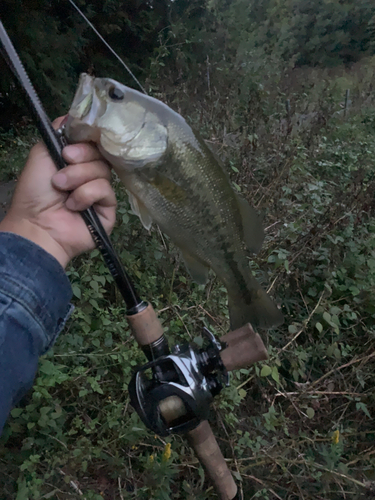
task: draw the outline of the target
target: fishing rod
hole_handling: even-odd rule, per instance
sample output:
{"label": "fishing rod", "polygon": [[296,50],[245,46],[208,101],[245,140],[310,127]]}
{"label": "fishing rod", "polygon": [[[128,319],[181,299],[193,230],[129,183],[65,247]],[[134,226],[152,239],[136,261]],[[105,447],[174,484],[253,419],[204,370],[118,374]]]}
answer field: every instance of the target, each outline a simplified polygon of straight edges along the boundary
{"label": "fishing rod", "polygon": [[[204,348],[188,345],[177,345],[170,349],[161,324],[151,304],[142,300],[119,258],[94,209],[91,207],[81,213],[91,235],[116,283],[126,304],[128,321],[134,337],[146,356],[148,363],[136,369],[129,385],[129,393],[132,405],[146,426],[157,434],[164,436],[177,433],[186,435],[213,484],[221,500],[240,500],[242,497],[224,458],[208,422],[210,406],[213,399],[229,382],[229,372],[235,369],[246,368],[255,362],[267,359],[267,352],[260,337],[249,324],[227,334],[218,341],[208,329],[203,330]],[[12,43],[0,20],[0,42],[3,47],[0,51],[24,94],[40,133],[57,168],[61,169],[67,166],[62,156],[62,149],[67,144],[62,130],[55,131]]]}

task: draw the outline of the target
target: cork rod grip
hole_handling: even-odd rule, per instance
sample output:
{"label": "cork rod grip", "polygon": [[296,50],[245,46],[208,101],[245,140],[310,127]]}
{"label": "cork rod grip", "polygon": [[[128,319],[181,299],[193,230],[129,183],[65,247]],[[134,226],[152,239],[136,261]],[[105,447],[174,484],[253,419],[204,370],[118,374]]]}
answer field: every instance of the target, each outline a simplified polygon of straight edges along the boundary
{"label": "cork rod grip", "polygon": [[135,339],[140,346],[146,346],[158,340],[163,334],[163,328],[151,304],[150,304],[141,312],[127,317],[130,326]]}
{"label": "cork rod grip", "polygon": [[205,469],[207,474],[214,485],[220,500],[233,500],[236,496],[237,492],[237,488],[232,475],[225,461],[208,421],[203,421],[194,430],[190,431],[187,435],[189,443],[194,449],[197,456]]}

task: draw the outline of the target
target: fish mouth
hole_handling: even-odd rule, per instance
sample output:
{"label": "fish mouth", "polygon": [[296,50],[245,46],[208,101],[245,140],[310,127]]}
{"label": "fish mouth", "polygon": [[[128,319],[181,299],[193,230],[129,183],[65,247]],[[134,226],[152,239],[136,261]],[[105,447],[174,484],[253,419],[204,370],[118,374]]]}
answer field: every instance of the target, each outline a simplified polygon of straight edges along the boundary
{"label": "fish mouth", "polygon": [[78,87],[73,100],[69,113],[69,115],[77,119],[81,120],[87,116],[92,106],[94,97],[94,77],[91,76],[85,73],[80,75]]}
{"label": "fish mouth", "polygon": [[70,117],[87,125],[94,125],[95,121],[101,114],[104,110],[100,99],[97,94],[97,90],[95,82],[95,78],[87,74],[84,73],[80,75],[78,88],[74,97],[69,113]]}

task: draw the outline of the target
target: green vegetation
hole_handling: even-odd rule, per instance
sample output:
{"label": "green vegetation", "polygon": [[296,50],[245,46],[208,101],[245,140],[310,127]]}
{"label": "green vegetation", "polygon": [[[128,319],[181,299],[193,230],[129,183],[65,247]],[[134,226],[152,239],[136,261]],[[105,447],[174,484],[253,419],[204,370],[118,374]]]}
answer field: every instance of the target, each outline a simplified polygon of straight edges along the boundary
{"label": "green vegetation", "polygon": [[[175,2],[166,18],[167,28],[156,36],[149,19],[165,19],[145,8],[127,29],[148,25],[136,33],[150,34],[148,52],[136,52],[147,89],[182,113],[202,134],[223,161],[237,190],[263,213],[267,237],[262,250],[252,264],[254,271],[283,309],[287,321],[279,329],[268,332],[269,361],[234,374],[229,388],[215,401],[211,421],[229,465],[242,486],[245,499],[281,500],[350,500],[375,498],[375,403],[374,396],[375,374],[375,111],[373,87],[374,69],[373,4],[362,0],[349,12],[350,1],[282,1],[254,2],[210,0],[205,10],[198,2]],[[216,498],[189,446],[181,437],[162,439],[148,433],[130,406],[127,390],[132,368],[144,359],[130,336],[122,301],[97,251],[76,260],[69,269],[77,310],[52,351],[43,357],[33,390],[13,413],[0,441],[0,500],[65,499],[83,497],[91,500],[128,499],[207,499]],[[121,186],[116,184],[119,199],[118,222],[112,239],[145,298],[158,309],[170,343],[197,338],[204,324],[219,335],[228,329],[226,292],[213,275],[205,289],[191,282],[173,245],[154,228],[148,235],[130,210]],[[3,181],[15,176],[36,133],[15,123],[0,138],[0,169]],[[324,22],[332,22],[325,34],[356,53],[351,66],[339,50],[331,50],[322,34]],[[80,2],[101,27],[103,12],[113,13],[117,2],[105,1],[95,11],[94,2]],[[68,76],[60,72],[60,89],[67,89],[76,78],[73,66]],[[315,34],[307,40],[295,30],[309,25]],[[343,109],[346,89],[350,89],[350,106],[345,117]],[[99,73],[110,71],[116,64],[107,60]],[[51,16],[55,13],[48,2],[35,2],[36,7],[43,4]],[[313,4],[316,8],[317,22],[309,21]],[[126,53],[126,60],[135,65],[132,53]],[[73,46],[79,55],[83,45]]]}

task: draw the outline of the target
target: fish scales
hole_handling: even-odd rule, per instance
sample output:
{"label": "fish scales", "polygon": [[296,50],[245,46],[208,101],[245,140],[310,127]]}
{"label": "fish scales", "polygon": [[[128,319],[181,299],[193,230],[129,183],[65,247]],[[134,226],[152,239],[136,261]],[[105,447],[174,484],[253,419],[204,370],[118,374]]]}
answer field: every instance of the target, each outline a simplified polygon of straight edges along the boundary
{"label": "fish scales", "polygon": [[[177,194],[170,196],[166,196],[162,189],[158,189],[156,182],[152,181],[151,175],[146,179],[142,181],[143,173],[124,174],[120,175],[130,192],[142,200],[147,209],[153,210],[155,221],[163,231],[174,240],[175,244],[189,254],[196,255],[203,263],[207,263],[218,275],[219,267],[223,266],[222,253],[226,256],[224,263],[228,269],[220,271],[225,276],[229,276],[225,280],[225,285],[235,282],[241,286],[243,293],[247,293],[242,274],[238,272],[236,261],[240,256],[240,251],[245,251],[242,232],[242,222],[238,213],[236,197],[228,184],[227,176],[222,172],[220,176],[217,175],[216,160],[209,157],[213,155],[204,144],[200,144],[200,148],[207,150],[201,155],[197,147],[191,148],[178,133],[176,140],[171,133],[172,146],[166,154],[161,165],[154,168],[181,187],[186,195],[182,200]],[[181,162],[181,157],[186,158],[182,168],[176,168]],[[232,227],[231,236],[228,242],[227,228]],[[181,225],[188,231],[180,232]],[[198,170],[191,167],[191,165],[198,166]],[[125,175],[134,179],[126,179]],[[231,274],[236,275],[233,279]]]}
{"label": "fish scales", "polygon": [[263,233],[260,222],[253,209],[235,193],[227,175],[211,151],[198,134],[193,131],[181,116],[159,101],[109,79],[96,79],[83,74],[70,111],[66,131],[69,141],[93,140],[116,171],[127,190],[133,211],[138,214],[146,229],[154,222],[179,247],[191,276],[199,283],[205,283],[210,267],[228,289],[231,326],[236,329],[248,321],[256,327],[267,328],[279,325],[283,320],[281,313],[257,282],[251,272],[248,259],[249,251],[258,251],[263,240]]}

